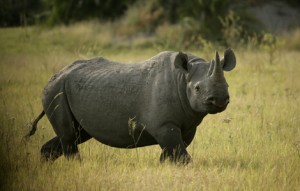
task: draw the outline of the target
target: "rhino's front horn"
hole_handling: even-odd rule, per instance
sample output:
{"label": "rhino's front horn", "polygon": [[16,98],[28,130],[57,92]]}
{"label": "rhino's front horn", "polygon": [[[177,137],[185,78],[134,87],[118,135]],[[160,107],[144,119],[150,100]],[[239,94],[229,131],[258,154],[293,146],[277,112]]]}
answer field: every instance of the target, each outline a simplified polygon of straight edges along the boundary
{"label": "rhino's front horn", "polygon": [[211,76],[213,78],[219,78],[224,76],[222,67],[221,66],[220,58],[218,53],[216,50],[215,59],[212,63],[213,66],[214,64],[213,70]]}

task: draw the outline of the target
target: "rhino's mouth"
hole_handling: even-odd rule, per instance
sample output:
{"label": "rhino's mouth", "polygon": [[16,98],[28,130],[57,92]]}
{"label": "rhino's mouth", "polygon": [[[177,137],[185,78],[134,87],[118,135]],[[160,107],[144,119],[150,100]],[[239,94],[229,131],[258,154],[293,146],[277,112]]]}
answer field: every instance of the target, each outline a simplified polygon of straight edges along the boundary
{"label": "rhino's mouth", "polygon": [[210,114],[214,114],[219,113],[225,110],[226,109],[228,104],[222,106],[218,105],[220,106],[217,106],[211,103],[203,103],[205,104],[197,105],[194,109],[195,111],[202,112]]}
{"label": "rhino's mouth", "polygon": [[226,109],[228,104],[222,105],[216,105],[212,103],[208,103],[204,104],[206,105],[207,112],[210,114],[214,114],[219,113],[225,110]]}

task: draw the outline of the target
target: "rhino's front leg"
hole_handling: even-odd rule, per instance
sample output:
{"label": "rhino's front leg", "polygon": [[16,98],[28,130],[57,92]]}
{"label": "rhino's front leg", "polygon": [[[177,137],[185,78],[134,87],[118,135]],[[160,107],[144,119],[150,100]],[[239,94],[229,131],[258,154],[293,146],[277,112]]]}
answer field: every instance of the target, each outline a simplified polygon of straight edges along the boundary
{"label": "rhino's front leg", "polygon": [[173,124],[166,124],[160,128],[155,137],[158,143],[162,149],[162,153],[160,157],[160,161],[163,162],[167,159],[170,159],[171,162],[187,164],[191,161],[191,158],[186,149],[184,142],[183,142],[180,128]]}

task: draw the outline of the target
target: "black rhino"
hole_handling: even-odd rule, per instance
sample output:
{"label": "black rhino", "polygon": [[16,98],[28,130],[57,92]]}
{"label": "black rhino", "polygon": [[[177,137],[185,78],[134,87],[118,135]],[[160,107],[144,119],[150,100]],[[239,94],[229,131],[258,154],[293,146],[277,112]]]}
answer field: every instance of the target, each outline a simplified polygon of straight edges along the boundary
{"label": "black rhino", "polygon": [[162,150],[160,161],[164,162],[167,158],[174,162],[188,163],[191,158],[186,149],[193,139],[198,125],[207,114],[214,114],[225,110],[229,102],[228,84],[225,79],[223,71],[230,71],[236,66],[236,58],[233,50],[227,49],[224,53],[224,57],[221,61],[217,51],[214,59],[210,62],[190,54],[179,52],[163,52],[145,61],[134,64],[121,64],[101,57],[89,60],[79,60],[66,67],[51,78],[43,91],[42,97],[43,111],[33,123],[29,136],[35,133],[38,121],[46,114],[57,136],[45,143],[41,149],[42,158],[46,160],[54,160],[63,154],[67,157],[71,157],[78,153],[77,145],[94,138],[102,143],[113,147],[124,148],[133,148],[159,144]]}

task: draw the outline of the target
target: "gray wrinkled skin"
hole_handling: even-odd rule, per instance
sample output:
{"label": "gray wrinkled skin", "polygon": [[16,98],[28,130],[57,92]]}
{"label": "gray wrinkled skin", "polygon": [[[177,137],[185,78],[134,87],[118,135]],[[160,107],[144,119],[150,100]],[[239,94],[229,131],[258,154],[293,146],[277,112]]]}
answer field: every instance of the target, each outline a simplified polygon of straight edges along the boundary
{"label": "gray wrinkled skin", "polygon": [[[224,59],[220,60],[218,52],[211,63],[195,56],[178,52],[163,52],[146,61],[134,64],[122,64],[102,58],[76,61],[52,77],[44,89],[42,101],[44,110],[57,136],[43,145],[41,152],[44,159],[52,161],[63,154],[68,157],[74,156],[78,151],[77,145],[93,137],[100,142],[113,147],[124,148],[132,148],[158,144],[162,149],[161,162],[168,158],[172,161],[186,163],[190,161],[190,157],[186,149],[193,139],[198,125],[207,114],[212,114],[224,111],[229,101],[228,86],[224,77],[223,70],[230,71],[235,67],[236,61],[234,53],[230,48],[224,52]],[[32,126],[36,126],[37,122],[43,115],[42,113]]]}

